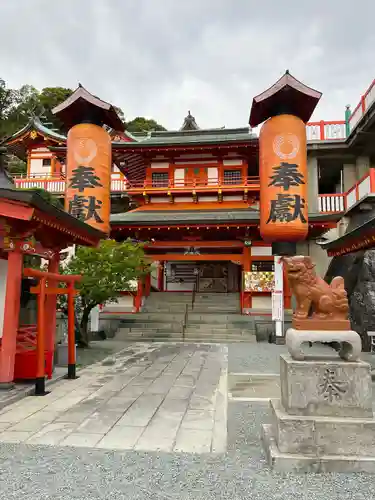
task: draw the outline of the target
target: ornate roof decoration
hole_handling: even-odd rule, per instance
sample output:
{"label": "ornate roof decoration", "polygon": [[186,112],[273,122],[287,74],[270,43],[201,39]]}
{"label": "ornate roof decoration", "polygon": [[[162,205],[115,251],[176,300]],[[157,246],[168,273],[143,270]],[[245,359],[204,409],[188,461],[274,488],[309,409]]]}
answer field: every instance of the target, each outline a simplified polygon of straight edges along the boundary
{"label": "ornate roof decoration", "polygon": [[114,106],[100,99],[89,92],[80,84],[78,88],[62,103],[55,107],[52,111],[65,125],[68,128],[89,119],[94,123],[101,126],[105,124],[118,131],[124,131],[124,125],[117,113]]}
{"label": "ornate roof decoration", "polygon": [[188,114],[185,118],[182,126],[180,130],[182,131],[193,130],[199,130],[199,127],[196,122],[195,117],[191,115],[191,114],[189,109]]}
{"label": "ornate roof decoration", "polygon": [[38,136],[38,135],[46,139],[48,139],[56,143],[62,144],[66,144],[66,136],[57,132],[54,130],[49,128],[41,122],[40,118],[36,116],[32,116],[29,121],[24,127],[8,138],[3,142],[6,144],[12,144],[21,140],[29,136],[31,140],[35,140]]}
{"label": "ornate roof decoration", "polygon": [[255,127],[265,121],[269,118],[281,114],[292,114],[298,117],[303,121],[307,123],[311,116],[322,95],[322,93],[307,86],[295,78],[286,70],[285,74],[273,85],[267,90],[255,97],[254,97],[250,114],[249,123],[251,127]]}

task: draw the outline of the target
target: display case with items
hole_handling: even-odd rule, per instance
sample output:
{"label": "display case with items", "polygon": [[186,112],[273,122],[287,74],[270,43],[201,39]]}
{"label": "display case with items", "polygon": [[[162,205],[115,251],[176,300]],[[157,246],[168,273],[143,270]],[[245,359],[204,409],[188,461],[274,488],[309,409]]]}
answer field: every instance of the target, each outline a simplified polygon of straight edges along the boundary
{"label": "display case with items", "polygon": [[251,271],[245,272],[244,275],[244,292],[266,292],[271,293],[274,289],[274,263],[271,261],[261,261],[259,262],[253,262],[251,265]]}

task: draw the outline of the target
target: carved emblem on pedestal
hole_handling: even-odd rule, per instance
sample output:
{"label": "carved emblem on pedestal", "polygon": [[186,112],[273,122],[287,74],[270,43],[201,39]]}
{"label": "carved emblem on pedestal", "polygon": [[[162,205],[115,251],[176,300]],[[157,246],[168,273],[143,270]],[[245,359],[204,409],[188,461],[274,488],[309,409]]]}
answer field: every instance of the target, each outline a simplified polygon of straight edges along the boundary
{"label": "carved emblem on pedestal", "polygon": [[349,387],[349,383],[346,381],[338,379],[337,371],[333,368],[327,368],[324,372],[319,382],[318,387],[318,394],[326,401],[332,402],[337,401],[342,399],[344,395],[348,392]]}

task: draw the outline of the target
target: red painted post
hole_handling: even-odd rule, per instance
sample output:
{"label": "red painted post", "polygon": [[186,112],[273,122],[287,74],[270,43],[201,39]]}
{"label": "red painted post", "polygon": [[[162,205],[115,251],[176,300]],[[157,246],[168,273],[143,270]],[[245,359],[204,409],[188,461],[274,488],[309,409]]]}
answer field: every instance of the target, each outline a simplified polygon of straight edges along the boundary
{"label": "red painted post", "polygon": [[141,279],[138,280],[137,294],[135,298],[135,307],[136,311],[134,312],[138,313],[140,310],[142,301],[143,289],[143,280]]}
{"label": "red painted post", "polygon": [[[54,352],[55,344],[56,320],[57,295],[47,295],[46,300],[46,350],[50,352]],[[59,269],[60,255],[57,251],[56,253],[49,262],[48,268],[48,272],[54,273],[58,273]],[[57,287],[59,283],[52,280],[48,280],[48,287]]]}
{"label": "red painted post", "polygon": [[244,288],[245,284],[244,274],[245,272],[249,272],[251,269],[251,248],[245,246],[243,249],[243,263],[242,284],[241,283],[242,291],[242,309],[247,309],[251,308],[252,303],[252,299],[251,292],[247,292]]}
{"label": "red painted post", "polygon": [[366,110],[365,96],[363,95],[361,96],[361,100],[362,114],[364,114]]}
{"label": "red painted post", "polygon": [[323,120],[321,121],[320,122],[320,140],[325,140],[325,124]]}
{"label": "red painted post", "polygon": [[8,253],[8,265],[4,311],[3,330],[2,342],[0,350],[0,387],[6,387],[13,382],[14,376],[14,369],[16,350],[17,329],[18,329],[20,306],[21,284],[22,274],[23,256],[21,252],[17,251],[13,251]]}
{"label": "red painted post", "polygon": [[370,174],[370,192],[373,193],[375,192],[375,170],[374,168],[370,168],[369,170]]}
{"label": "red painted post", "polygon": [[148,273],[145,277],[145,297],[148,297],[150,295],[151,289],[151,273]]}
{"label": "red painted post", "polygon": [[36,368],[35,391],[35,396],[43,396],[47,394],[45,390],[45,335],[46,317],[45,313],[46,291],[46,281],[43,277],[38,285],[40,289],[37,298],[37,335],[36,358]]}
{"label": "red painted post", "polygon": [[162,261],[159,262],[158,271],[158,289],[160,292],[164,291],[164,262]]}
{"label": "red painted post", "polygon": [[75,334],[75,322],[74,299],[74,282],[70,282],[68,285],[68,293],[67,297],[68,307],[68,372],[67,379],[76,379],[76,357]]}

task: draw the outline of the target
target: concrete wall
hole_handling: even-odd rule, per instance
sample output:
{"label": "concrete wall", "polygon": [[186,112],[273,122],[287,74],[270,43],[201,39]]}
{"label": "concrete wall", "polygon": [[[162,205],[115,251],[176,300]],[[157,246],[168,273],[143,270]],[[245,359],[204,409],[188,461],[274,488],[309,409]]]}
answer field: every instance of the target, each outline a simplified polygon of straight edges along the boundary
{"label": "concrete wall", "polygon": [[361,156],[356,158],[356,170],[357,180],[360,180],[368,171],[370,167],[370,158],[366,156]]}
{"label": "concrete wall", "polygon": [[307,161],[308,175],[308,209],[310,213],[319,213],[318,202],[319,187],[318,184],[318,161],[316,157],[310,156]]}
{"label": "concrete wall", "polygon": [[331,257],[328,257],[327,252],[321,248],[318,244],[313,241],[305,241],[307,242],[297,243],[297,253],[300,255],[312,256],[311,257],[316,266],[316,273],[322,277],[324,277],[328,268],[329,264],[331,260]]}
{"label": "concrete wall", "polygon": [[357,181],[357,172],[356,165],[354,164],[344,164],[343,167],[343,185],[344,191],[348,191]]}

